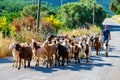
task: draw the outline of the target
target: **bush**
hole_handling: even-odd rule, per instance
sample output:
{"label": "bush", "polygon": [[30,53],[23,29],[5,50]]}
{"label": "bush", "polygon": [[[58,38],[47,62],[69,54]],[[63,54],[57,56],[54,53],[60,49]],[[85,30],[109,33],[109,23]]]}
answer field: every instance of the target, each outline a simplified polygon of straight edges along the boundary
{"label": "bush", "polygon": [[57,33],[60,28],[61,30],[61,28],[63,24],[63,23],[56,18],[54,17],[56,16],[51,15],[50,17],[46,17],[42,19],[45,21],[46,21],[50,22],[53,27],[54,27],[56,31]]}
{"label": "bush", "polygon": [[8,49],[10,44],[15,41],[12,39],[4,38],[2,37],[2,33],[0,33],[0,58],[8,56],[11,56],[11,51]]}
{"label": "bush", "polygon": [[22,30],[14,36],[16,41],[21,42],[25,42],[30,43],[32,38],[33,39],[34,39],[40,42],[43,42],[45,40],[46,36],[40,32],[38,33],[33,32],[25,30]]}
{"label": "bush", "polygon": [[10,36],[10,31],[11,33],[10,29],[11,31],[11,24],[9,23],[8,22],[6,17],[4,16],[0,18],[0,30],[2,33],[3,37],[7,37]]}
{"label": "bush", "polygon": [[71,36],[75,35],[76,36],[89,35],[93,34],[96,35],[100,34],[101,30],[100,27],[99,27],[95,25],[93,27],[92,25],[90,29],[83,28],[79,28],[73,29],[66,28],[59,30],[58,34],[63,34],[61,35],[69,34]]}

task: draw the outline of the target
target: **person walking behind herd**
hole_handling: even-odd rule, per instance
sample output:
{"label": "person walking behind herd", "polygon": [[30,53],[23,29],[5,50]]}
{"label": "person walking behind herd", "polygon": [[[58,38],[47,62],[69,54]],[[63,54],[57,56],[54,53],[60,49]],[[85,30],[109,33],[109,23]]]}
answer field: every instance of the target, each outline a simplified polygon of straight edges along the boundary
{"label": "person walking behind herd", "polygon": [[109,40],[111,40],[111,37],[110,30],[108,29],[108,25],[106,25],[104,30],[102,31],[103,39],[103,43],[102,41],[103,45],[106,55],[106,57],[108,57],[108,53],[109,47],[108,42],[109,44]]}

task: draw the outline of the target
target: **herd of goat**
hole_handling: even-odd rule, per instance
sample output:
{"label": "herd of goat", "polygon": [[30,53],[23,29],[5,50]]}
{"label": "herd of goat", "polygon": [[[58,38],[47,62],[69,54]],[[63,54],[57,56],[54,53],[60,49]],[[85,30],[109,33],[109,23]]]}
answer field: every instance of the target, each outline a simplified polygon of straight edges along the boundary
{"label": "herd of goat", "polygon": [[[49,67],[55,65],[64,66],[66,62],[66,64],[68,64],[72,61],[76,63],[80,63],[81,58],[83,58],[83,56],[86,60],[86,62],[89,62],[89,58],[91,54],[91,48],[94,48],[95,52],[96,50],[96,55],[99,55],[100,53],[100,49],[103,44],[102,43],[102,37],[98,36],[87,36],[77,37],[73,35],[72,37],[71,37],[67,35],[63,36],[58,36],[52,35],[48,37],[45,42],[41,43],[36,41],[32,39],[31,42],[32,43],[22,43],[14,42],[9,45],[9,48],[12,52],[14,62],[13,66],[19,69],[21,68],[21,64],[23,64],[26,69],[26,62],[27,60],[28,64],[27,66],[30,67],[30,64],[31,60],[34,60],[36,64],[35,65],[35,66],[39,66],[39,64],[46,65],[46,67]],[[108,49],[106,45],[105,44],[105,48],[104,48],[106,52],[105,51],[106,55],[108,53]]]}

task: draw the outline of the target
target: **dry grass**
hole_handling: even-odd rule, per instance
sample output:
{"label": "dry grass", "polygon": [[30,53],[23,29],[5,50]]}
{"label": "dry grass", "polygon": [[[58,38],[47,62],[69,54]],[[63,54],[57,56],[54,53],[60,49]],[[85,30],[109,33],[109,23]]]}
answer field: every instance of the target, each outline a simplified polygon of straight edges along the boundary
{"label": "dry grass", "polygon": [[77,36],[89,35],[93,34],[96,35],[100,34],[101,30],[99,27],[95,26],[94,26],[89,29],[89,30],[85,28],[71,29],[73,30],[68,29],[60,30],[58,34],[63,34],[61,35],[68,34],[70,36],[74,35]]}
{"label": "dry grass", "polygon": [[23,30],[24,31],[20,31],[20,33],[16,35],[16,40],[19,42],[24,42],[31,43],[31,39],[34,39],[40,42],[43,42],[45,39],[45,35],[41,33],[34,33],[29,31]]}
{"label": "dry grass", "polygon": [[15,41],[14,40],[5,38],[3,38],[1,32],[0,34],[0,58],[8,56],[11,56],[11,51],[8,49],[11,42]]}

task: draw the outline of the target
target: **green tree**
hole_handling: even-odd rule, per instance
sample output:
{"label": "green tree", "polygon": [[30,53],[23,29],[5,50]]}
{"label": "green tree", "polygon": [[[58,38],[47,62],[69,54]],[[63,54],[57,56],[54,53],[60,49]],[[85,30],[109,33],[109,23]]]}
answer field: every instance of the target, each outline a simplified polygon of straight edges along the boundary
{"label": "green tree", "polygon": [[[4,14],[6,14],[10,12],[18,12],[22,11],[22,10],[25,5],[25,3],[19,1],[9,0],[11,1],[4,0],[2,1],[0,1],[0,16],[4,16]],[[18,7],[18,5],[19,5],[19,6]]]}
{"label": "green tree", "polygon": [[21,11],[22,16],[23,16],[27,17],[31,15],[35,17],[37,17],[37,5],[28,5],[24,7],[22,13]]}
{"label": "green tree", "polygon": [[7,18],[8,23],[9,22],[12,22],[14,18],[20,17],[20,12],[10,12],[3,15]]}
{"label": "green tree", "polygon": [[[29,5],[24,7],[22,12],[21,12],[23,16],[26,16],[27,17],[31,15],[36,18],[37,18],[37,5]],[[46,17],[52,15],[52,14],[55,15],[55,13],[47,8],[46,6],[42,5],[41,6],[41,11],[40,16],[42,17]]]}
{"label": "green tree", "polygon": [[120,14],[120,9],[118,10],[117,10],[116,14]]}
{"label": "green tree", "polygon": [[10,36],[10,34],[14,33],[15,31],[14,27],[11,27],[13,26],[9,23],[8,22],[6,17],[4,16],[2,17],[0,17],[0,31],[2,32],[3,36],[3,37]]}
{"label": "green tree", "polygon": [[110,5],[110,10],[114,12],[115,14],[119,9],[120,11],[120,0],[113,0]]}
{"label": "green tree", "polygon": [[[92,25],[93,21],[93,0],[81,0],[80,2],[76,2],[72,3],[64,4],[61,8],[59,12],[58,18],[59,16],[60,18],[64,23],[64,25],[70,28],[74,28],[79,27],[82,25],[86,24],[87,23],[91,23]],[[106,13],[102,7],[95,1],[94,0],[95,4],[95,7],[94,5],[95,9],[95,19],[94,17],[95,21],[95,24],[100,25],[105,17],[106,17]]]}

